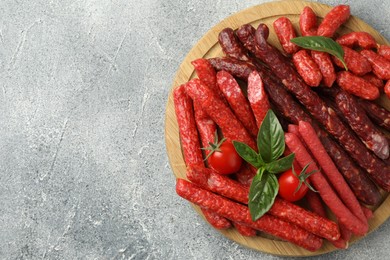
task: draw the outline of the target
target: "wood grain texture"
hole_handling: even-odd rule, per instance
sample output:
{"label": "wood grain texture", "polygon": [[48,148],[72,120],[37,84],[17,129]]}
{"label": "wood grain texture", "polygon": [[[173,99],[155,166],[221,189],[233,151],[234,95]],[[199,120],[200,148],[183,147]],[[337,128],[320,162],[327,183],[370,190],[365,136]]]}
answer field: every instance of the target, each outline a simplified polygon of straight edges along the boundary
{"label": "wood grain texture", "polygon": [[[319,18],[323,17],[332,7],[318,3],[299,1],[277,1],[255,6],[236,13],[222,21],[205,34],[191,50],[181,64],[174,79],[166,107],[165,130],[166,147],[171,167],[176,178],[185,178],[186,166],[184,162],[181,150],[178,128],[173,103],[172,90],[176,87],[188,81],[196,76],[193,68],[190,62],[195,59],[203,57],[207,58],[221,56],[223,55],[221,48],[219,47],[217,38],[220,31],[226,27],[230,27],[235,29],[244,24],[249,23],[256,27],[260,22],[268,25],[270,29],[270,35],[269,40],[272,44],[281,49],[272,27],[272,22],[282,15],[288,17],[293,23],[295,28],[299,33],[299,15],[304,7],[308,5],[312,8]],[[310,256],[322,254],[337,250],[334,246],[327,242],[325,242],[322,248],[315,252],[310,252],[287,242],[279,241],[266,236],[259,236],[250,238],[241,236],[235,229],[229,229],[221,231],[225,236],[247,247],[271,254],[285,256]],[[339,31],[342,34],[352,31],[365,31],[370,33],[380,44],[390,44],[378,32],[361,20],[355,17],[351,17],[348,21]],[[384,193],[382,205],[375,209],[374,217],[369,222],[371,232],[387,220],[390,215],[390,196]],[[382,97],[379,101],[390,110],[390,103],[386,97]],[[351,243],[363,238],[361,237],[353,237]],[[200,209],[194,205],[195,210],[202,215]]]}

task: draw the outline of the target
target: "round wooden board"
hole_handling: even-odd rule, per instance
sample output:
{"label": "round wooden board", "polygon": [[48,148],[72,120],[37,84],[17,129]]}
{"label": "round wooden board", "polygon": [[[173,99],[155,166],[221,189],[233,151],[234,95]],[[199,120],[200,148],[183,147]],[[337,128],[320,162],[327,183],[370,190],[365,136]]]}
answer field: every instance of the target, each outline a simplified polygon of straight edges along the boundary
{"label": "round wooden board", "polygon": [[[176,87],[195,77],[195,73],[190,61],[203,57],[205,58],[223,56],[222,50],[219,46],[217,38],[220,31],[226,27],[230,27],[235,29],[244,24],[249,23],[256,27],[260,22],[268,25],[270,29],[270,34],[269,41],[274,45],[281,49],[272,27],[272,23],[280,16],[286,16],[292,21],[297,31],[299,31],[299,15],[305,6],[310,6],[320,19],[332,8],[324,4],[300,1],[279,1],[264,4],[248,8],[233,15],[223,20],[204,35],[201,39],[190,51],[180,66],[178,70],[171,89],[166,107],[165,130],[166,147],[171,167],[176,178],[185,178],[186,167],[181,150],[178,127],[175,114],[172,94],[172,90]],[[334,246],[327,242],[325,242],[322,248],[315,252],[311,252],[287,242],[279,241],[259,236],[252,238],[244,237],[238,233],[235,229],[229,229],[220,231],[225,236],[247,247],[271,254],[285,256],[310,256],[322,254],[337,250]],[[378,43],[389,44],[378,32],[361,20],[355,17],[351,17],[348,21],[339,31],[342,34],[352,31],[365,31],[374,36]],[[369,222],[371,232],[387,220],[390,215],[390,197],[385,194],[384,200],[379,207],[375,209],[374,216]],[[383,98],[379,101],[389,109],[390,107],[387,98]],[[355,242],[363,237],[353,237],[350,242]],[[203,216],[199,208],[194,206],[195,210]]]}

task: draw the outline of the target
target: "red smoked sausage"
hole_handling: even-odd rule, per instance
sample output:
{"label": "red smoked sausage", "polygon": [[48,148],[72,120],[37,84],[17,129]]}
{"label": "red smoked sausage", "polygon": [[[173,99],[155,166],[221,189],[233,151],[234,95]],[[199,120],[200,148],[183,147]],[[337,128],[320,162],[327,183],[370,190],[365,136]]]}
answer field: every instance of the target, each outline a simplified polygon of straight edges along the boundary
{"label": "red smoked sausage", "polygon": [[305,6],[300,16],[299,21],[300,29],[302,37],[303,36],[315,36],[317,33],[317,18],[314,12],[309,6]]}
{"label": "red smoked sausage", "polygon": [[194,79],[185,84],[186,93],[196,102],[199,102],[203,110],[207,112],[210,117],[221,129],[225,137],[230,140],[233,141],[233,140],[243,142],[250,146],[253,149],[257,150],[255,142],[240,121],[236,117],[227,105],[219,99],[217,95],[197,79]]}
{"label": "red smoked sausage", "polygon": [[370,73],[363,75],[362,78],[367,81],[374,85],[379,89],[383,89],[385,84],[384,84],[383,80],[382,80],[376,76],[376,75],[372,73]]}
{"label": "red smoked sausage", "polygon": [[352,191],[335,165],[326,151],[312,126],[308,123],[300,120],[299,125],[299,132],[306,145],[316,160],[322,172],[326,175],[328,180],[344,203],[354,215],[360,219],[362,223],[366,225],[368,230],[368,224],[365,217],[360,205],[358,201]]}
{"label": "red smoked sausage", "polygon": [[390,61],[390,46],[384,45],[379,45],[377,51],[377,53],[385,58]]}
{"label": "red smoked sausage", "polygon": [[378,54],[371,50],[362,50],[360,53],[370,62],[372,67],[373,73],[381,79],[384,80],[390,80],[390,61]]}
{"label": "red smoked sausage", "polygon": [[322,75],[320,70],[317,64],[312,58],[307,50],[300,50],[294,54],[292,59],[295,67],[300,76],[302,77],[306,84],[313,87],[317,87],[320,83],[322,79]]}
{"label": "red smoked sausage", "polygon": [[[324,177],[321,172],[319,172],[310,176],[310,180],[314,187],[319,193],[321,197],[325,203],[332,211],[340,221],[342,223],[356,235],[362,235],[366,234],[368,230],[368,226],[364,225],[358,218],[351,213],[349,209],[345,207],[343,203],[334,192],[332,188]],[[318,167],[304,146],[296,135],[290,133],[286,133],[285,136],[286,145],[288,146],[291,151],[295,153],[295,157],[298,162],[302,168],[309,163],[308,171],[316,170],[318,171]]]}
{"label": "red smoked sausage", "polygon": [[336,75],[335,68],[334,68],[332,60],[329,54],[324,52],[315,51],[311,51],[311,56],[316,64],[317,64],[321,72],[322,76],[322,82],[325,86],[330,87],[331,87],[336,79]]}
{"label": "red smoked sausage", "polygon": [[377,45],[375,40],[369,33],[365,32],[352,32],[343,35],[337,38],[336,42],[342,45],[352,48],[356,47],[360,47],[364,49],[368,49],[375,48]]}
{"label": "red smoked sausage", "polygon": [[217,74],[217,84],[219,88],[228,102],[234,113],[251,135],[255,138],[257,137],[258,129],[256,123],[255,118],[251,109],[249,102],[244,95],[239,85],[232,75],[225,71],[219,71]]}
{"label": "red smoked sausage", "polygon": [[179,128],[179,132],[181,140],[182,147],[184,158],[186,165],[204,165],[204,164],[200,147],[200,144],[196,127],[192,102],[191,98],[187,95],[185,89],[185,85],[181,85],[173,91],[175,111]]}
{"label": "red smoked sausage", "polygon": [[347,92],[364,99],[370,100],[374,100],[378,98],[380,94],[379,90],[376,86],[360,77],[357,76],[347,71],[341,71],[337,74],[337,78],[336,80],[338,85]]}
{"label": "red smoked sausage", "polygon": [[[339,236],[337,225],[331,221],[328,220],[311,213],[296,205],[279,198],[276,198],[274,203],[268,213],[285,221],[292,223],[317,235],[332,240],[337,240]],[[216,173],[212,170],[201,167],[194,166],[187,169],[187,176],[189,180],[203,188],[211,191],[244,204],[248,204],[249,187],[246,187],[227,177]]]}
{"label": "red smoked sausage", "polygon": [[[310,190],[309,190],[306,195],[305,197],[307,202],[308,202],[310,209],[315,213],[323,217],[326,217],[326,212],[324,206],[320,197],[318,194]],[[343,232],[346,233],[346,231],[350,234],[352,233],[343,226],[344,225],[339,225],[340,233],[340,237],[339,239],[334,241],[330,241],[335,247],[345,249],[343,248],[347,248],[347,241],[350,239],[344,239],[347,237],[343,237]]]}
{"label": "red smoked sausage", "polygon": [[388,80],[384,87],[384,91],[388,98],[390,98],[390,80]]}
{"label": "red smoked sausage", "polygon": [[269,103],[267,95],[264,89],[263,82],[260,76],[257,71],[253,71],[248,77],[248,84],[247,89],[248,95],[248,99],[254,115],[256,120],[257,126],[259,128],[267,112],[270,108],[270,103]]}
{"label": "red smoked sausage", "polygon": [[350,7],[346,5],[339,5],[334,7],[331,11],[326,14],[323,20],[320,24],[317,31],[317,35],[322,36],[328,37],[332,37],[340,26],[348,20],[350,16]]}
{"label": "red smoked sausage", "polygon": [[231,201],[221,196],[212,193],[198,187],[193,184],[182,179],[178,179],[176,185],[176,191],[178,195],[201,207],[207,208],[214,211],[223,216],[235,222],[241,223],[256,229],[267,233],[288,241],[311,251],[317,250],[321,247],[322,243],[321,239],[314,235],[296,226],[283,221],[270,215],[266,214],[256,221],[252,221],[249,210],[246,206]]}
{"label": "red smoked sausage", "polygon": [[[342,46],[342,48],[344,52],[344,59],[347,66],[348,70],[352,72],[356,75],[360,76],[370,72],[372,69],[370,62],[363,56],[358,52],[348,47],[344,46]],[[344,66],[339,59],[333,56],[332,57],[333,61],[338,67],[343,68],[344,68]]]}
{"label": "red smoked sausage", "polygon": [[296,37],[296,33],[290,20],[286,17],[281,17],[274,21],[273,25],[275,32],[284,51],[289,54],[293,54],[297,52],[300,48],[295,44],[290,41],[290,40]]}
{"label": "red smoked sausage", "polygon": [[257,232],[256,230],[248,226],[235,222],[233,224],[234,226],[240,234],[244,236],[251,237],[256,236]]}
{"label": "red smoked sausage", "polygon": [[[189,96],[185,92],[185,88],[183,84],[174,90],[174,100],[175,110],[179,128],[179,133],[180,135],[184,158],[186,165],[199,165],[204,166],[202,155],[200,148],[200,144],[196,127],[194,115],[194,111],[192,105],[192,101]],[[202,208],[202,211],[207,221],[214,227],[218,229],[224,229],[230,227],[231,225],[229,221],[213,212],[207,211],[206,213]],[[203,127],[201,129],[205,131],[209,131],[211,130]],[[198,113],[198,117],[203,116]]]}
{"label": "red smoked sausage", "polygon": [[227,229],[231,227],[232,226],[230,222],[230,221],[214,212],[210,210],[202,208],[202,212],[206,220],[215,228],[220,230],[223,229]]}

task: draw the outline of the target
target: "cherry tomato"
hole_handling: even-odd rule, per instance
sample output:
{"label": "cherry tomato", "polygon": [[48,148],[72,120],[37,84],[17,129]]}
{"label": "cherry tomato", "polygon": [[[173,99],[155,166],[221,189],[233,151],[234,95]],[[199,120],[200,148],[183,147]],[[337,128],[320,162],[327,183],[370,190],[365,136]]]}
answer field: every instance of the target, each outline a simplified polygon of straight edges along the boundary
{"label": "cherry tomato", "polygon": [[232,143],[227,141],[223,141],[223,143],[219,145],[218,149],[213,151],[211,155],[209,156],[208,160],[209,166],[221,174],[231,174],[237,172],[240,168],[242,163],[242,159],[236,151]]}
{"label": "cherry tomato", "polygon": [[[293,202],[302,199],[305,195],[309,189],[308,186],[299,179],[296,174],[293,173],[292,169],[289,170],[281,174],[278,180],[279,184],[279,195],[286,200]],[[298,191],[297,189],[298,187],[301,182],[301,185]]]}

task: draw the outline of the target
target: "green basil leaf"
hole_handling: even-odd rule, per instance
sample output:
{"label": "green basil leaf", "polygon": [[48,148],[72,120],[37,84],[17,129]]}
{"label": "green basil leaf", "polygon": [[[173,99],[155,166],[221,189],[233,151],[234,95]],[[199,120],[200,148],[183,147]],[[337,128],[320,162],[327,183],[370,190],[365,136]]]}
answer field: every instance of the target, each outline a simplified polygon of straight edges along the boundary
{"label": "green basil leaf", "polygon": [[249,196],[249,200],[248,204],[252,220],[255,221],[265,214],[269,210],[273,204],[276,196],[278,192],[279,186],[278,181],[275,175],[266,171],[259,169],[258,173],[253,179],[252,183],[250,187]]}
{"label": "green basil leaf", "polygon": [[265,165],[265,169],[269,172],[275,174],[283,172],[291,168],[293,163],[294,157],[295,159],[295,155],[293,152],[292,154],[277,160],[269,163]]}
{"label": "green basil leaf", "polygon": [[293,43],[303,48],[318,51],[325,52],[330,54],[334,56],[340,60],[344,66],[346,70],[348,70],[347,66],[344,60],[344,52],[340,44],[339,44],[332,39],[328,37],[320,36],[306,36],[304,37],[297,37],[290,40]]}
{"label": "green basil leaf", "polygon": [[264,163],[260,155],[256,153],[253,149],[244,143],[236,141],[233,141],[233,146],[234,144],[235,149],[240,156],[247,162],[254,166],[254,167],[259,168],[263,166],[265,164]]}
{"label": "green basil leaf", "polygon": [[264,162],[268,163],[273,161],[279,158],[283,154],[285,147],[284,132],[276,116],[272,110],[268,110],[268,111],[261,125],[257,139],[257,143],[258,149],[262,158]]}

